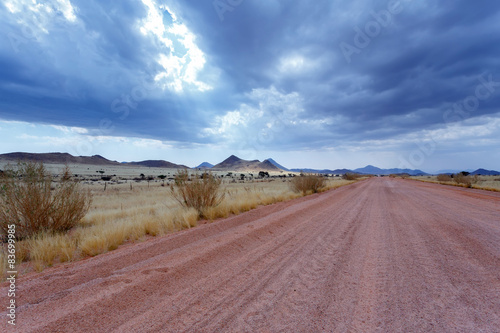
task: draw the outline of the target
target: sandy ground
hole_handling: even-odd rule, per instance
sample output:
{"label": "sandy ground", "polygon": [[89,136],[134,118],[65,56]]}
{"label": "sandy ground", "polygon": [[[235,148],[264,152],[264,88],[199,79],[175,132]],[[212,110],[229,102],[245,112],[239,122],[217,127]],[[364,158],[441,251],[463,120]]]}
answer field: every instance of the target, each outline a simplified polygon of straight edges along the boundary
{"label": "sandy ground", "polygon": [[130,246],[86,260],[23,276],[17,282],[17,324],[15,329],[6,324],[7,287],[5,282],[0,290],[1,326],[8,332],[219,332],[500,332],[500,193],[488,192],[387,178],[374,178],[332,191],[257,209],[241,215]]}

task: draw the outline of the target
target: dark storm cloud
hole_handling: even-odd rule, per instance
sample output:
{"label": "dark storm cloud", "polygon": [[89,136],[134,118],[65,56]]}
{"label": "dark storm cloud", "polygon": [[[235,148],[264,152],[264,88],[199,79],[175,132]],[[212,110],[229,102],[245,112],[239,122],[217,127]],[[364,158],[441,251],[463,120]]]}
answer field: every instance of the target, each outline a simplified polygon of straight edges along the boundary
{"label": "dark storm cloud", "polygon": [[[257,135],[280,114],[280,101],[297,101],[300,105],[293,122],[281,125],[267,145],[279,147],[335,146],[340,143],[393,138],[410,132],[441,127],[448,121],[494,114],[500,112],[499,85],[490,85],[496,90],[465,117],[443,117],[456,104],[474,95],[478,85],[488,81],[500,82],[498,59],[500,55],[500,3],[493,1],[353,1],[238,1],[234,0],[198,1],[159,1],[168,5],[197,37],[196,43],[205,56],[206,64],[200,74],[205,79],[211,78],[212,90],[202,92],[190,90],[182,92],[144,88],[162,69],[158,62],[158,53],[169,54],[170,50],[158,40],[140,33],[136,23],[147,15],[147,8],[139,1],[104,2],[100,1],[73,1],[79,23],[69,23],[60,18],[51,26],[50,33],[28,38],[14,51],[8,34],[14,32],[22,37],[22,28],[5,8],[0,9],[3,34],[0,49],[0,118],[85,127],[109,135],[138,136],[185,142],[214,142],[227,140],[215,127],[227,124],[244,127],[248,136]],[[248,108],[264,120],[244,123],[252,114],[241,109]],[[236,109],[247,116],[236,119],[223,118]],[[141,100],[129,100],[135,89],[141,89]],[[272,96],[272,105],[264,105],[265,96]],[[212,126],[212,135],[197,136]],[[253,90],[267,89],[268,94],[253,94]]]}
{"label": "dark storm cloud", "polygon": [[[467,2],[432,2],[398,1],[398,13],[389,15],[388,24],[379,23],[380,32],[369,38],[369,44],[351,55],[348,62],[339,46],[343,42],[356,47],[355,40],[359,28],[367,36],[366,29],[378,19],[384,20],[391,5],[390,1],[377,1],[352,3],[325,1],[309,2],[303,1],[279,2],[245,1],[231,11],[224,12],[224,21],[220,22],[209,4],[193,5],[191,23],[195,31],[206,31],[204,43],[207,51],[215,55],[218,64],[241,89],[274,85],[289,92],[297,90],[305,99],[306,112],[301,117],[318,118],[330,115],[343,115],[352,123],[342,128],[334,127],[327,130],[361,138],[370,133],[372,128],[384,126],[386,130],[378,132],[381,137],[443,124],[443,115],[451,106],[473,94],[482,74],[485,79],[491,74],[494,82],[500,81],[497,59],[500,54],[499,35],[495,33],[500,27],[499,4],[493,1]],[[300,73],[278,73],[279,58],[296,53],[316,62],[316,66]],[[479,107],[472,116],[479,116],[498,112],[500,100],[494,96]],[[412,116],[412,122],[406,121],[408,115]]]}
{"label": "dark storm cloud", "polygon": [[4,28],[0,50],[0,97],[0,116],[4,119],[83,127],[91,129],[91,133],[103,135],[137,135],[173,139],[184,141],[189,139],[178,122],[196,125],[197,121],[184,111],[187,106],[192,106],[190,100],[184,101],[175,94],[150,88],[153,77],[158,71],[157,56],[160,51],[168,54],[168,50],[150,37],[141,35],[137,27],[137,21],[145,17],[145,7],[137,1],[114,3],[95,1],[73,1],[79,22],[68,22],[60,17],[47,24],[49,33],[44,33],[33,21],[17,26],[11,23],[23,17],[23,13],[9,13],[3,5],[0,12]]}

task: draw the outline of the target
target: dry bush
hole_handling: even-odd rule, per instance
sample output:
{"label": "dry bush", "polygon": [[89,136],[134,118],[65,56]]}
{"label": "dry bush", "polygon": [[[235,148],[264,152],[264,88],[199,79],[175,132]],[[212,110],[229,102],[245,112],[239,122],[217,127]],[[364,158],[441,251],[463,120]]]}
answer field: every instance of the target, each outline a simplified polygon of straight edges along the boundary
{"label": "dry bush", "polygon": [[468,175],[464,175],[463,173],[458,173],[453,175],[453,179],[457,184],[466,186],[467,187],[472,187],[472,177]]}
{"label": "dry bush", "polygon": [[324,177],[317,175],[302,175],[297,177],[292,178],[290,184],[291,188],[294,192],[301,193],[304,195],[309,191],[313,193],[317,193],[321,188],[325,187],[326,181]]}
{"label": "dry bush", "polygon": [[346,173],[342,175],[342,179],[347,180],[356,180],[362,176],[360,174],[352,173]]}
{"label": "dry bush", "polygon": [[450,175],[446,174],[440,174],[438,175],[437,176],[437,180],[440,182],[449,182],[453,180],[453,179]]}
{"label": "dry bush", "polygon": [[206,173],[199,179],[189,179],[189,175],[187,170],[180,170],[175,177],[175,187],[171,186],[171,192],[176,200],[182,205],[186,207],[191,207],[197,210],[201,217],[203,214],[203,210],[209,207],[214,207],[220,204],[226,194],[220,191],[221,180],[217,178],[210,173]]}
{"label": "dry bush", "polygon": [[7,235],[8,225],[16,224],[16,238],[23,239],[35,235],[41,232],[55,232],[66,231],[72,228],[84,217],[90,206],[91,198],[90,193],[81,190],[78,183],[71,180],[69,167],[65,168],[61,181],[56,185],[52,187],[52,178],[42,163],[30,162],[23,163],[19,162],[16,170],[9,168],[0,180],[0,232]]}

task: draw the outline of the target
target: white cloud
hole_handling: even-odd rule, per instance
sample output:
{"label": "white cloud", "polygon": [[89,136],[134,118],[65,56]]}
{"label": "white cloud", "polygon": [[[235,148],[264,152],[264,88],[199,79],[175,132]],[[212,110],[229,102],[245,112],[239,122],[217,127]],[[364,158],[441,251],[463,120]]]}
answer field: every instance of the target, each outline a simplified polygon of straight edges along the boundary
{"label": "white cloud", "polygon": [[[198,75],[203,69],[206,62],[204,53],[199,48],[196,43],[196,36],[183,24],[179,20],[173,11],[168,7],[164,5],[159,6],[152,0],[142,0],[148,11],[147,17],[141,21],[140,31],[145,35],[152,34],[160,43],[162,48],[167,50],[161,50],[158,55],[157,61],[162,67],[164,71],[157,74],[155,80],[161,84],[166,88],[179,92],[183,91],[186,87],[193,87],[199,91],[206,91],[212,89],[210,85],[197,79]],[[164,15],[169,15],[173,23],[166,28],[164,21]],[[181,45],[185,50],[180,50]]]}
{"label": "white cloud", "polygon": [[136,147],[150,149],[172,149],[173,145],[165,143],[165,142],[159,140],[149,139],[145,139],[141,138],[143,139],[132,139],[132,140],[131,144]]}
{"label": "white cloud", "polygon": [[56,125],[49,125],[52,127],[62,132],[67,134],[71,133],[82,134],[88,134],[89,132],[87,129],[79,127],[71,127]]}
{"label": "white cloud", "polygon": [[227,112],[223,115],[215,117],[212,126],[203,130],[201,134],[218,142],[223,142],[231,146],[236,146],[240,149],[259,149],[271,143],[286,142],[293,145],[294,136],[321,135],[325,131],[325,127],[335,123],[339,120],[333,116],[319,119],[305,119],[306,113],[302,96],[296,92],[286,93],[279,91],[272,85],[269,89],[258,88],[247,94],[248,102],[240,105],[238,109]]}
{"label": "white cloud", "polygon": [[69,0],[56,0],[48,1],[26,0],[18,0],[16,1],[8,1],[4,4],[10,13],[16,15],[17,23],[24,26],[23,35],[28,38],[36,38],[40,33],[48,34],[54,25],[59,18],[61,14],[67,22],[74,23],[77,21],[76,10]]}
{"label": "white cloud", "polygon": [[70,1],[68,0],[57,0],[58,5],[59,4],[58,8],[63,14],[66,19],[70,22],[75,22],[77,18],[75,14],[75,10]]}

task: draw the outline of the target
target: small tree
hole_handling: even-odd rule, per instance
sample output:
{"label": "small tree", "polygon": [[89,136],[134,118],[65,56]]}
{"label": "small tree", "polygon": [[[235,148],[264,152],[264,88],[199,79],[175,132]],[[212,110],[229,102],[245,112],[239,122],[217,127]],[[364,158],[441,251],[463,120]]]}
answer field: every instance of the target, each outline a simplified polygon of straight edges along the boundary
{"label": "small tree", "polygon": [[81,220],[90,208],[91,198],[90,192],[81,190],[78,183],[71,179],[70,169],[66,166],[60,180],[56,186],[52,188],[52,178],[42,163],[30,162],[23,163],[19,162],[16,170],[10,168],[0,180],[0,233],[6,236],[9,225],[16,225],[16,238],[21,239],[43,232],[57,232],[69,230]]}
{"label": "small tree", "polygon": [[220,192],[221,179],[217,178],[210,173],[205,173],[199,180],[194,177],[191,181],[187,169],[184,170],[179,170],[175,178],[175,186],[171,186],[171,192],[175,199],[182,205],[186,207],[192,207],[196,209],[201,217],[205,208],[214,207],[220,204],[224,198],[225,194]]}

